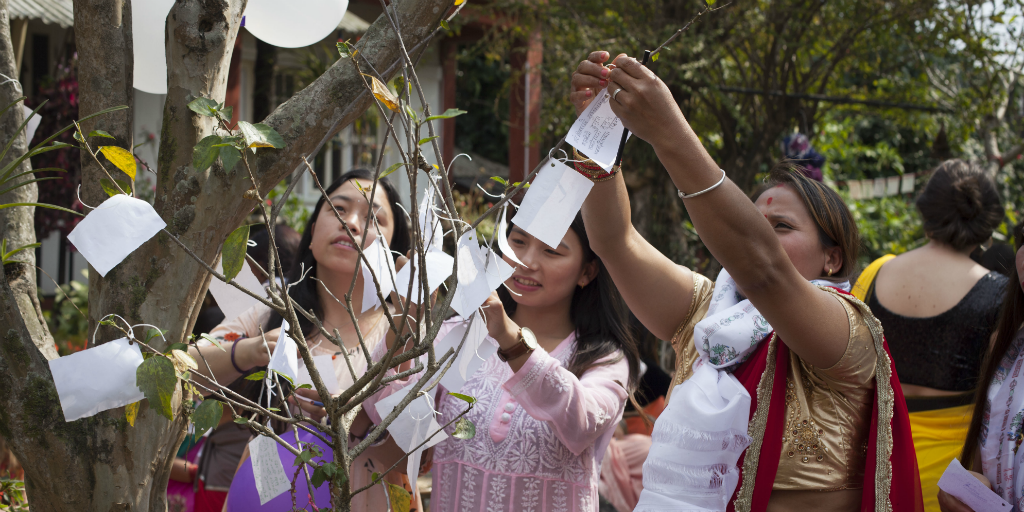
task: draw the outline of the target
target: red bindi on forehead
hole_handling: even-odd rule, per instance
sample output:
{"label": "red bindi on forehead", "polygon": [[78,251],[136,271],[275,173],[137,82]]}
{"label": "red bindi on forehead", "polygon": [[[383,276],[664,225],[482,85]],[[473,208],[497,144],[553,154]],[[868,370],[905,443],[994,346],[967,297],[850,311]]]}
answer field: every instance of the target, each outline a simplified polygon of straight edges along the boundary
{"label": "red bindi on forehead", "polygon": [[773,199],[773,197],[769,197],[767,200],[767,204],[770,205],[772,203]]}

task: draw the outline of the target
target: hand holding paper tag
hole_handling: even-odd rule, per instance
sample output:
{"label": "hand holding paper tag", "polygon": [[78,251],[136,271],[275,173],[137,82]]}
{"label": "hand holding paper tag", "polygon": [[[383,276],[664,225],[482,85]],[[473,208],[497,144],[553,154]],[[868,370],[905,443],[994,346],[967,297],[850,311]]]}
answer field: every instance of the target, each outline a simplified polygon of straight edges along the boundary
{"label": "hand holding paper tag", "polygon": [[938,483],[939,488],[960,501],[976,512],[1008,512],[1013,508],[997,494],[982,483],[963,467],[958,459],[953,459],[941,477]]}
{"label": "hand holding paper tag", "polygon": [[129,344],[126,337],[82,351],[49,361],[51,372],[65,418],[68,422],[91,416],[103,411],[127,405],[143,399],[144,395],[136,385],[136,369],[144,362],[138,343]]}
{"label": "hand holding paper tag", "polygon": [[72,242],[76,248],[97,271],[103,277],[130,254],[164,228],[166,224],[149,203],[123,194],[117,194],[102,203],[82,220],[68,236],[68,240]]}
{"label": "hand holding paper tag", "polygon": [[517,213],[511,221],[527,232],[552,248],[557,247],[567,232],[594,184],[588,179],[559,161],[550,159],[545,164],[528,190]]}
{"label": "hand holding paper tag", "polygon": [[611,95],[606,88],[598,92],[593,100],[573,124],[566,137],[566,142],[581,151],[606,170],[610,170],[615,159],[624,128],[621,122],[610,108]]}

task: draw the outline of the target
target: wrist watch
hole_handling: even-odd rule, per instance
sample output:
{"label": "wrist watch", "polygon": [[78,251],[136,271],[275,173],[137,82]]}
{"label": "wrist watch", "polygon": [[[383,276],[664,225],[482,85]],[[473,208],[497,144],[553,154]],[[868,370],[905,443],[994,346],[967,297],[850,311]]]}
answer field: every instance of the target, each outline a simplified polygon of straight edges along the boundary
{"label": "wrist watch", "polygon": [[536,337],[530,329],[525,327],[521,327],[518,334],[518,343],[507,349],[499,349],[497,352],[498,357],[504,362],[508,362],[534,350],[539,347]]}

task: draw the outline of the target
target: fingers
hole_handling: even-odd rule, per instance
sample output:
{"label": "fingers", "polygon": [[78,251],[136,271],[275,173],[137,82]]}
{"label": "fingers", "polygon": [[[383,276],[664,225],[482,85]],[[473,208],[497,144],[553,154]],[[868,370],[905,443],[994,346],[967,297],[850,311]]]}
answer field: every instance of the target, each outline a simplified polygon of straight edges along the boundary
{"label": "fingers", "polygon": [[[588,73],[575,72],[572,77],[571,83],[573,91],[580,91],[586,89],[600,89],[606,87],[608,82],[606,78],[600,74],[596,75]],[[607,75],[607,68],[601,68],[605,76]]]}
{"label": "fingers", "polygon": [[298,400],[292,400],[292,397],[289,397],[289,401],[299,406],[305,415],[317,421],[326,416],[326,410],[321,402],[319,393],[314,389],[296,389],[294,392]]}
{"label": "fingers", "polygon": [[607,61],[610,55],[608,51],[593,51],[588,57],[588,61],[593,62],[598,64],[602,64],[603,62]]}
{"label": "fingers", "polygon": [[579,64],[577,69],[574,73],[573,79],[575,80],[577,76],[590,77],[599,80],[606,79],[609,73],[609,69],[599,64],[589,61],[584,61]]}
{"label": "fingers", "polygon": [[974,512],[971,508],[961,502],[944,491],[940,490],[938,496],[939,507],[942,512]]}
{"label": "fingers", "polygon": [[[647,68],[634,58],[623,56],[617,57],[615,62],[616,66],[616,69],[627,74],[635,79],[649,78],[654,75]],[[614,74],[616,70],[612,70],[612,74]],[[613,75],[611,79],[616,79]]]}

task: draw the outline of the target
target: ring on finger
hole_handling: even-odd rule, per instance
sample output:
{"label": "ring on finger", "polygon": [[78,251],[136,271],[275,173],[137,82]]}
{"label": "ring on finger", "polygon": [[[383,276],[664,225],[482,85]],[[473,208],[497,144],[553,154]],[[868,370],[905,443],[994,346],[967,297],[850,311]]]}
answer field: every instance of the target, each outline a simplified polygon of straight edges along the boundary
{"label": "ring on finger", "polygon": [[624,90],[621,87],[614,91],[612,95],[613,100],[616,100],[617,102],[616,98],[617,94],[618,94]]}

